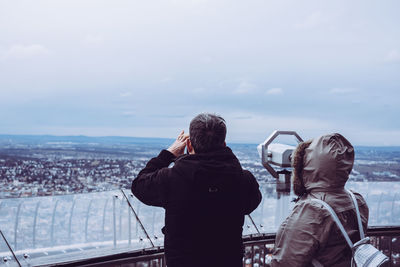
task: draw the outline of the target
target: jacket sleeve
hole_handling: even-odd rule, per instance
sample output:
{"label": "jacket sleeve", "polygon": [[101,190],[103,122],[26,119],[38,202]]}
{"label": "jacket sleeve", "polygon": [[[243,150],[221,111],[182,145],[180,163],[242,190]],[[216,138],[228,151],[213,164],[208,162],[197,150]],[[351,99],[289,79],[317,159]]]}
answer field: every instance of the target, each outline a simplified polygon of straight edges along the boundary
{"label": "jacket sleeve", "polygon": [[145,168],[141,170],[137,177],[133,180],[131,190],[134,195],[141,201],[145,204],[149,205],[154,206],[164,207],[165,205],[168,188],[168,181],[170,178],[171,169],[167,168],[174,159],[175,159],[174,155],[170,152],[166,150],[162,150],[158,156],[150,160],[145,167]]}
{"label": "jacket sleeve", "polygon": [[259,185],[257,181],[251,172],[244,170],[244,180],[245,186],[243,186],[244,190],[243,209],[245,215],[249,214],[257,208],[257,207],[260,203],[262,199],[262,195],[259,189]]}
{"label": "jacket sleeve", "polygon": [[303,202],[296,205],[287,219],[281,224],[276,237],[274,250],[273,252],[271,266],[273,267],[282,266],[290,266],[294,267],[299,266],[309,266],[319,248],[325,244],[329,237],[329,229],[331,229],[333,221],[329,219],[329,215],[322,208],[320,204]]}

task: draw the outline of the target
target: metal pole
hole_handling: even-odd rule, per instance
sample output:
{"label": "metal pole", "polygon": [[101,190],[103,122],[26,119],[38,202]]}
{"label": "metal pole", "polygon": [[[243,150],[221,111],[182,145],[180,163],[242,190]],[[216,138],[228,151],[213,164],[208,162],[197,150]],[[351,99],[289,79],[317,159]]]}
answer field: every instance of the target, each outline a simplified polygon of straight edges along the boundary
{"label": "metal pole", "polygon": [[256,230],[259,235],[260,233],[260,232],[257,227],[255,223],[250,214],[246,215],[248,216]]}
{"label": "metal pole", "polygon": [[134,214],[136,218],[137,222],[139,222],[140,225],[147,238],[148,238],[153,248],[154,247],[155,247],[150,237],[147,232],[138,216],[132,206],[124,191],[121,188],[121,193],[122,191],[123,195],[127,201],[129,206],[132,210],[132,211]]}

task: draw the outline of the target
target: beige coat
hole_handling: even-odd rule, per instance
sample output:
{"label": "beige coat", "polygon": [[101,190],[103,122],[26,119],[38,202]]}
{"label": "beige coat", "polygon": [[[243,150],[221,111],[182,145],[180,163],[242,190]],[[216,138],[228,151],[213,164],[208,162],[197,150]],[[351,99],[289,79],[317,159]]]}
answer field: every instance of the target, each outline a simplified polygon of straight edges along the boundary
{"label": "beige coat", "polygon": [[[350,143],[340,134],[330,134],[315,139],[295,151],[294,156],[294,162],[300,162],[295,166],[294,177],[295,183],[300,184],[304,187],[305,193],[296,204],[293,210],[286,220],[282,223],[277,233],[273,255],[272,266],[312,266],[310,261],[314,258],[325,266],[350,266],[351,251],[340,231],[332,219],[329,213],[322,205],[310,200],[312,198],[320,199],[326,202],[333,208],[353,242],[360,240],[354,206],[344,187],[353,166],[354,158],[354,150]],[[359,206],[364,229],[366,231],[368,220],[368,207],[361,194],[355,193]]]}

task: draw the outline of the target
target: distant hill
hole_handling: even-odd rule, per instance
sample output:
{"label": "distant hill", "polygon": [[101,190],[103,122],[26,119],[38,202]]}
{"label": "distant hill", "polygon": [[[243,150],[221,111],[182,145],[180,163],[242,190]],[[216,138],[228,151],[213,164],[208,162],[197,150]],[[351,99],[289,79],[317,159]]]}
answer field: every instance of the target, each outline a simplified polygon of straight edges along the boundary
{"label": "distant hill", "polygon": [[42,135],[0,135],[0,144],[4,143],[8,144],[15,143],[37,145],[37,144],[58,143],[67,143],[86,144],[90,143],[107,144],[107,145],[114,144],[120,145],[125,144],[158,144],[162,145],[171,143],[174,139],[164,138],[133,137],[110,136],[98,137],[92,137],[80,135],[78,136],[64,136]]}

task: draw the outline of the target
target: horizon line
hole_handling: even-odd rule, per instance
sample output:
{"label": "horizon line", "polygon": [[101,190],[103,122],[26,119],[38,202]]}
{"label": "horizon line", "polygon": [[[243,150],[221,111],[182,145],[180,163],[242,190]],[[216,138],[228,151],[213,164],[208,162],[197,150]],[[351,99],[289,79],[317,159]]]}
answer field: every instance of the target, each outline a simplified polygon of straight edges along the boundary
{"label": "horizon line", "polygon": [[[96,138],[114,138],[112,137],[121,138],[127,138],[148,139],[156,139],[160,140],[171,141],[175,140],[175,138],[161,137],[151,137],[137,136],[109,135],[99,136],[81,135],[83,134],[77,135],[66,135],[44,134],[6,134],[0,133],[0,137],[9,136],[13,136],[22,137],[26,136],[35,137],[45,136],[52,137],[75,137]],[[353,145],[356,147],[364,147],[385,148],[400,148],[400,145]],[[227,141],[228,144],[239,144],[254,145],[258,145],[257,143],[253,142]]]}

